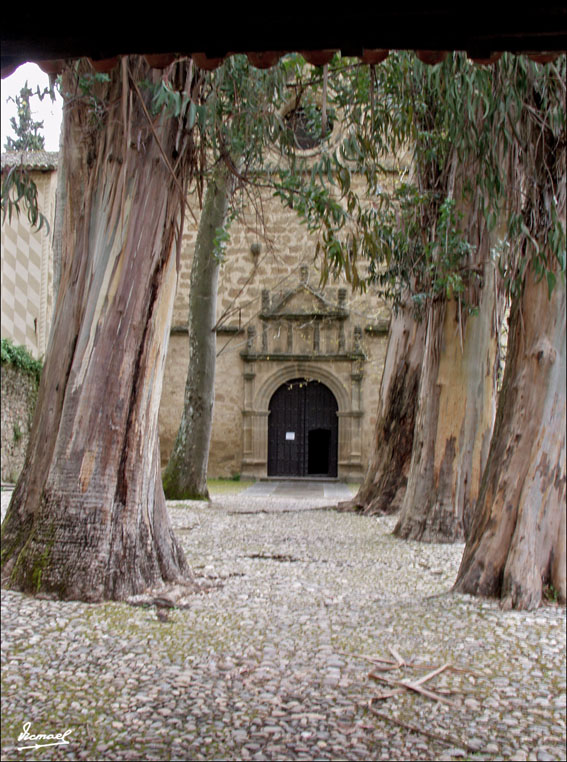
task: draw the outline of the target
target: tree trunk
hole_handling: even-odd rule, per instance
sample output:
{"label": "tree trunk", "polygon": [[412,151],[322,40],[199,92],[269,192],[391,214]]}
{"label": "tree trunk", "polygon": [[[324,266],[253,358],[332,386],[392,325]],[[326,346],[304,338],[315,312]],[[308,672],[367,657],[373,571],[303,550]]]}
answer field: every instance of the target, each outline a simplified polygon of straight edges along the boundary
{"label": "tree trunk", "polygon": [[410,305],[405,305],[392,315],[388,344],[381,385],[372,458],[363,483],[353,500],[338,505],[340,510],[355,510],[367,515],[383,515],[395,513],[400,509],[405,491],[411,458],[417,400],[425,336],[424,322],[415,321]]}
{"label": "tree trunk", "polygon": [[535,83],[527,88],[528,101],[517,122],[519,164],[516,181],[511,190],[519,196],[522,222],[517,273],[526,272],[516,290],[511,312],[507,359],[494,434],[478,500],[476,511],[455,586],[455,591],[501,598],[503,608],[531,609],[539,606],[546,587],[560,601],[566,603],[566,538],[565,515],[566,479],[566,330],[565,255],[566,159],[563,61],[563,77],[558,69],[548,70],[544,90],[537,68],[527,70]]}
{"label": "tree trunk", "polygon": [[213,411],[216,352],[216,335],[215,331],[218,276],[220,261],[214,252],[216,232],[225,224],[231,192],[232,178],[225,165],[219,165],[207,188],[197,236],[191,271],[191,283],[189,317],[189,365],[186,383],[182,418],[172,453],[163,475],[164,492],[168,499],[209,499],[207,484],[207,470]]}
{"label": "tree trunk", "polygon": [[464,539],[478,493],[483,468],[487,458],[496,410],[499,345],[498,328],[502,319],[503,307],[494,266],[489,257],[489,238],[485,231],[477,242],[475,256],[477,262],[485,262],[477,315],[462,315],[456,298],[433,303],[428,307],[426,344],[422,369],[410,472],[401,512],[393,534],[401,538],[437,542],[452,542]]}
{"label": "tree trunk", "polygon": [[[147,88],[142,96],[135,83],[145,80],[158,85],[160,78],[139,56],[122,59],[105,84],[92,83],[87,102],[78,86],[74,70],[67,69],[63,82],[66,100],[64,161],[67,192],[63,237],[62,271],[52,330],[26,462],[2,527],[2,576],[8,587],[34,593],[55,593],[59,598],[92,601],[124,598],[162,582],[182,580],[189,571],[169,521],[160,477],[157,416],[178,268],[174,242],[180,243],[185,195],[184,181],[190,157],[180,119],[161,114],[150,123],[141,98],[152,98]],[[185,86],[190,64],[176,67],[176,78]]]}
{"label": "tree trunk", "polygon": [[566,404],[565,397],[566,379],[565,280],[560,273],[550,300],[546,278],[536,281],[534,272],[529,270],[522,296],[514,303],[511,313],[507,361],[495,428],[474,521],[467,543],[455,586],[457,592],[502,598],[504,608],[530,609],[539,606],[545,586],[552,585],[561,603],[566,601],[566,541],[565,536],[566,460]]}

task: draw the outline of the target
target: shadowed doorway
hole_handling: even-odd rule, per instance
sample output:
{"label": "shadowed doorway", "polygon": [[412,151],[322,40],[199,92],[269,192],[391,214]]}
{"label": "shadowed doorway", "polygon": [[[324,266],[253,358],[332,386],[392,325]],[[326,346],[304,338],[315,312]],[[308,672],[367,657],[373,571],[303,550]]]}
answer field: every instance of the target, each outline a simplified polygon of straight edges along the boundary
{"label": "shadowed doorway", "polygon": [[273,395],[269,403],[268,436],[268,476],[320,476],[335,477],[337,473],[338,419],[337,415],[338,407],[336,399],[330,389],[320,382],[303,379],[293,379],[281,385]]}

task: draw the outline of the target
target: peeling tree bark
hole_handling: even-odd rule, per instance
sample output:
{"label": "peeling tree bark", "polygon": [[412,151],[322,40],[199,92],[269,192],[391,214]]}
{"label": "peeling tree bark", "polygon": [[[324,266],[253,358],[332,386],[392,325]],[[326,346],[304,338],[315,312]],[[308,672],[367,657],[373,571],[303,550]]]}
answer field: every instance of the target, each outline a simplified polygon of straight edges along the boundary
{"label": "peeling tree bark", "polygon": [[566,403],[565,398],[566,380],[565,281],[560,275],[550,300],[546,279],[537,280],[530,269],[521,298],[516,299],[511,312],[508,357],[493,439],[478,501],[477,512],[465,550],[455,586],[457,592],[501,598],[505,608],[531,609],[540,605],[545,585],[553,585],[561,602],[566,602],[566,549],[565,526],[566,472]]}
{"label": "peeling tree bark", "polygon": [[413,317],[410,305],[405,305],[392,314],[388,344],[381,384],[372,458],[363,483],[352,501],[339,504],[339,510],[359,511],[366,515],[382,515],[393,514],[400,509],[405,492],[411,457],[419,383],[425,338],[425,325]]}
{"label": "peeling tree bark", "polygon": [[[66,71],[62,87],[66,93],[64,158],[67,202],[64,219],[62,272],[50,340],[26,462],[2,527],[2,572],[5,585],[23,591],[53,593],[61,598],[94,601],[125,598],[157,583],[184,579],[189,571],[168,519],[160,476],[157,416],[177,275],[176,241],[180,241],[185,195],[184,179],[191,159],[179,120],[162,114],[149,123],[134,83],[144,80],[160,81],[141,56],[124,57],[106,84],[94,84],[89,101],[101,107],[94,113],[80,93],[73,69]],[[184,64],[175,69],[179,86],[185,86],[190,65]],[[175,167],[175,179],[163,159]]]}
{"label": "peeling tree bark", "polygon": [[516,288],[511,311],[507,359],[494,433],[474,518],[455,586],[457,592],[500,598],[503,608],[533,609],[541,603],[547,585],[560,602],[566,603],[566,535],[565,516],[566,482],[566,348],[565,233],[566,196],[565,85],[559,69],[549,70],[543,82],[536,67],[528,70],[527,101],[517,121],[515,132],[518,158],[516,180],[511,189],[522,218],[522,234],[517,250]]}
{"label": "peeling tree bark", "polygon": [[440,300],[429,305],[426,317],[426,341],[420,385],[410,473],[399,519],[393,534],[404,539],[438,542],[452,542],[462,540],[471,521],[490,444],[496,409],[499,354],[499,328],[502,322],[504,305],[495,268],[490,258],[490,237],[474,203],[469,210],[469,226],[467,238],[474,248],[468,265],[482,270],[482,281],[470,287],[466,297],[468,303],[478,306],[478,314],[465,316],[456,299]]}
{"label": "peeling tree bark", "polygon": [[498,353],[498,335],[494,328],[494,305],[485,304],[491,299],[483,298],[478,316],[467,317],[461,349],[456,302],[433,305],[428,317],[426,346],[420,387],[410,475],[395,535],[407,539],[438,542],[450,542],[464,539],[466,526],[470,522],[488,452],[496,408]]}
{"label": "peeling tree bark", "polygon": [[207,484],[207,470],[213,413],[216,354],[216,335],[215,331],[218,276],[220,263],[214,252],[216,233],[226,222],[233,179],[225,165],[219,165],[208,185],[198,231],[192,265],[189,316],[189,365],[186,383],[182,418],[172,453],[163,475],[164,492],[168,499],[209,499]]}

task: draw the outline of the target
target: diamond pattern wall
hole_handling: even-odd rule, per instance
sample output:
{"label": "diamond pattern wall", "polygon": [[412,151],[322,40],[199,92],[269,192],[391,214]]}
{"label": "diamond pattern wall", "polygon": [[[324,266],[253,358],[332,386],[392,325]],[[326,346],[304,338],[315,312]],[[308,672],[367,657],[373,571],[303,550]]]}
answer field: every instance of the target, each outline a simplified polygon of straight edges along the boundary
{"label": "diamond pattern wall", "polygon": [[55,200],[56,172],[35,172],[34,177],[38,190],[40,209],[49,220],[50,232],[44,227],[39,231],[32,230],[24,212],[12,216],[11,222],[6,219],[2,227],[1,288],[1,338],[10,338],[14,343],[26,346],[35,357],[40,357],[45,353],[52,306],[51,290],[52,268],[51,245]]}

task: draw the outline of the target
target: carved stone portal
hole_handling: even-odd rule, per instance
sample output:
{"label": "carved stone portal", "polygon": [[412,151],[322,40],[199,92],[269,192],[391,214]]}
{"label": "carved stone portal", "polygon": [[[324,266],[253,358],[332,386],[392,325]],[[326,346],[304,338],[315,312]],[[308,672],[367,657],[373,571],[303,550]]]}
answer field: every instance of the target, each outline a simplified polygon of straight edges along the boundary
{"label": "carved stone portal", "polygon": [[[313,448],[320,447],[325,436],[334,437],[331,458],[326,475],[354,479],[362,478],[362,383],[365,358],[359,325],[351,327],[345,289],[339,289],[337,302],[331,302],[309,285],[308,274],[304,267],[297,287],[282,295],[272,295],[266,289],[262,293],[262,309],[256,325],[249,326],[247,346],[242,352],[244,386],[242,475],[257,478],[275,474],[273,455],[268,462],[268,432],[271,401],[284,384],[303,380],[321,383],[330,392],[329,403],[333,410],[327,414],[337,418],[336,430],[330,424],[313,428],[314,433],[303,431],[301,419],[294,422],[292,413],[288,412],[289,430],[278,434],[303,447],[308,447],[310,435]],[[288,475],[308,476],[311,470],[323,467],[306,453],[297,457],[297,473]],[[262,338],[260,348],[255,340],[258,333]],[[290,454],[294,447],[289,443]],[[335,432],[326,435],[327,430]]]}

